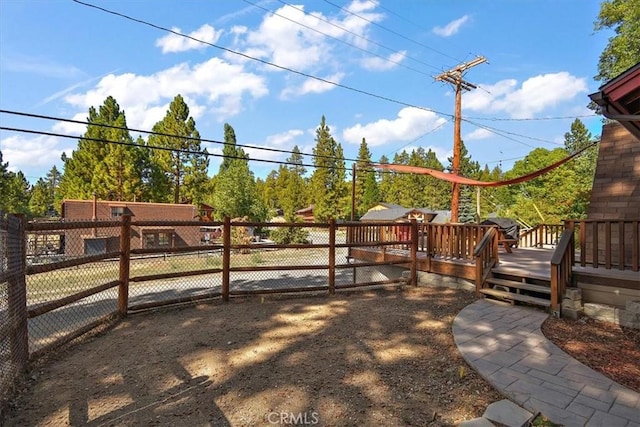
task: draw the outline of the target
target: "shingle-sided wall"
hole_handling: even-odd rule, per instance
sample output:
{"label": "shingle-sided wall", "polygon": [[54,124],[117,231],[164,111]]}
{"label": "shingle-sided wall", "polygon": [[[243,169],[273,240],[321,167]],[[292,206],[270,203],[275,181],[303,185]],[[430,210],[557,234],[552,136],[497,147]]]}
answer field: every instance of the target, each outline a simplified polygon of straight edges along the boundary
{"label": "shingle-sided wall", "polygon": [[[603,126],[598,160],[588,212],[588,219],[599,220],[640,220],[640,141],[618,123],[613,123]],[[612,231],[612,250],[617,252],[619,238],[615,227]],[[592,231],[589,226],[587,230],[587,238],[588,254],[592,253]],[[632,229],[628,225],[625,229],[625,242],[631,242],[632,236]],[[625,245],[630,249],[625,252],[625,259],[630,263],[632,255],[630,245]],[[604,231],[604,225],[599,233],[601,236]],[[617,259],[617,253],[613,253],[613,259]],[[604,251],[599,249],[599,253],[603,255]],[[598,244],[602,246],[603,241]]]}

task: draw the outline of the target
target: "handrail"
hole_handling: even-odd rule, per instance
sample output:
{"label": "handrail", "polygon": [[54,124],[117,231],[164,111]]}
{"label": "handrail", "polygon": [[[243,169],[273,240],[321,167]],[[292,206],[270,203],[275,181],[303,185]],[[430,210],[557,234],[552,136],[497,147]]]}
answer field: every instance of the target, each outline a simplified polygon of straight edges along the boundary
{"label": "handrail", "polygon": [[564,294],[567,287],[571,285],[572,279],[572,269],[574,261],[574,253],[575,249],[574,240],[574,229],[566,229],[563,233],[551,259],[551,307],[554,314],[559,317],[561,316],[561,302]]}
{"label": "handrail", "polygon": [[480,241],[476,247],[473,254],[475,258],[476,257],[480,254],[485,247],[491,240],[493,237],[496,232],[497,234],[496,228],[492,227],[486,232],[485,233]]}
{"label": "handrail", "polygon": [[498,261],[498,232],[497,228],[493,227],[486,231],[484,235],[476,247],[473,253],[475,258],[476,272],[475,284],[476,286],[476,296],[479,297],[481,293],[480,292],[493,267]]}

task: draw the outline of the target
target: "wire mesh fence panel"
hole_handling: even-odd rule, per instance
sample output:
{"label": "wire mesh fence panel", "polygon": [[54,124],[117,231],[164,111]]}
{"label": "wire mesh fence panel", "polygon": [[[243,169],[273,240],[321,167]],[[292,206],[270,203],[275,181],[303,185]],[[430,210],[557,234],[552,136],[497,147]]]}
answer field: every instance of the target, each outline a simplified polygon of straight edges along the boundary
{"label": "wire mesh fence panel", "polygon": [[219,294],[221,287],[222,250],[221,243],[221,226],[205,222],[192,222],[182,225],[164,225],[160,222],[133,222],[132,227],[129,292],[129,306],[135,308],[143,305],[168,303]]}
{"label": "wire mesh fence panel", "polygon": [[14,382],[21,371],[26,367],[28,356],[26,345],[26,315],[24,289],[23,281],[19,279],[24,267],[22,260],[22,255],[24,244],[22,240],[24,223],[18,218],[13,216],[6,216],[0,211],[0,272],[0,410],[10,396]]}
{"label": "wire mesh fence panel", "polygon": [[62,343],[84,331],[117,311],[119,270],[120,224],[116,222],[64,222],[50,223],[30,223],[26,235],[26,283],[28,316],[29,350],[31,354],[38,354],[51,346]]}

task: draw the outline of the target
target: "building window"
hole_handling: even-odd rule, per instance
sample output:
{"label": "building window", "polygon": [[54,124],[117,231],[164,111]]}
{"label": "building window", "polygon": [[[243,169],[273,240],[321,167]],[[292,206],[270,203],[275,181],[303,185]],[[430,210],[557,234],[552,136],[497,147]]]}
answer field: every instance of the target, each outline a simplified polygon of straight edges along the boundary
{"label": "building window", "polygon": [[124,207],[111,207],[111,216],[115,218],[118,218],[123,216],[124,214]]}
{"label": "building window", "polygon": [[158,233],[158,246],[170,246],[170,237],[169,233]]}
{"label": "building window", "polygon": [[173,247],[173,232],[143,232],[142,239],[143,248],[171,247]]}

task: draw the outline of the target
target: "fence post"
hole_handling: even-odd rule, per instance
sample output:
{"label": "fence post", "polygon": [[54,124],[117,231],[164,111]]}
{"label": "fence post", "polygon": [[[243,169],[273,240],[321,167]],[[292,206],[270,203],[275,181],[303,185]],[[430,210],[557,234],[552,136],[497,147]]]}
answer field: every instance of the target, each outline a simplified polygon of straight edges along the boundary
{"label": "fence post", "polygon": [[131,215],[127,214],[122,216],[122,220],[120,238],[120,249],[119,272],[118,305],[118,313],[123,317],[127,315],[128,308],[130,265],[130,253],[131,231]]}
{"label": "fence post", "polygon": [[224,219],[223,228],[223,260],[222,283],[222,297],[223,301],[229,301],[230,269],[231,245],[231,224],[230,219],[227,215]]}
{"label": "fence post", "polygon": [[418,286],[417,275],[417,264],[418,242],[418,224],[415,218],[411,220],[411,267],[410,271],[411,279],[411,286]]}
{"label": "fence post", "polygon": [[331,218],[329,221],[329,264],[328,268],[329,278],[329,285],[328,283],[329,290],[329,294],[335,294],[335,252],[336,230],[336,226],[335,219]]}
{"label": "fence post", "polygon": [[7,265],[10,272],[8,280],[8,309],[9,319],[13,327],[10,333],[10,348],[12,361],[19,371],[26,370],[29,355],[28,348],[27,309],[26,286],[26,220],[24,214],[9,215],[8,221],[7,252]]}

